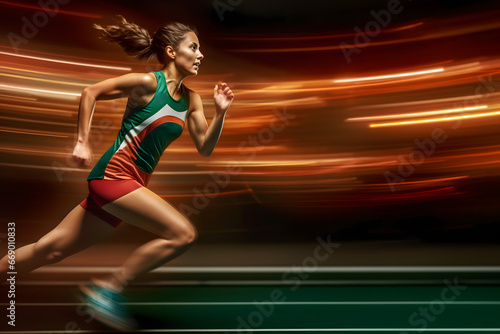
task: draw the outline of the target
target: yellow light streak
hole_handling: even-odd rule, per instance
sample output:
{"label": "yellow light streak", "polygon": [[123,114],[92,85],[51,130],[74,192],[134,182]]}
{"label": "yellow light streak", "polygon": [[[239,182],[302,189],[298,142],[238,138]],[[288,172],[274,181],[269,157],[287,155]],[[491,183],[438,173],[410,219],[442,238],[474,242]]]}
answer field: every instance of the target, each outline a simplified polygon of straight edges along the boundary
{"label": "yellow light streak", "polygon": [[32,77],[28,77],[19,75],[0,73],[0,76],[4,76],[9,77],[22,79],[26,80],[37,81],[47,82],[59,84],[68,85],[72,85],[76,86],[85,87],[89,86],[89,84],[76,83],[64,81],[45,79]]}
{"label": "yellow light streak", "polygon": [[[40,114],[45,115],[54,114],[54,113],[64,117],[72,117],[73,110],[69,109],[64,109],[48,108],[29,106],[19,104],[19,105],[8,104],[0,103],[0,107],[4,110],[9,110],[24,111],[32,113]],[[1,116],[0,119],[2,118]]]}
{"label": "yellow light streak", "polygon": [[403,77],[413,76],[425,74],[441,72],[445,70],[442,68],[438,68],[436,69],[425,70],[423,71],[411,72],[395,74],[387,75],[376,76],[366,77],[357,78],[343,79],[334,80],[334,83],[355,82],[360,81],[366,81],[377,80],[394,78]]}
{"label": "yellow light streak", "polygon": [[489,117],[496,116],[500,115],[500,111],[495,112],[487,113],[461,116],[448,117],[442,118],[436,118],[419,120],[411,121],[398,122],[386,123],[380,123],[370,124],[370,128],[380,127],[399,126],[419,124],[438,122],[449,121],[463,119],[468,119],[484,117]]}
{"label": "yellow light streak", "polygon": [[62,138],[69,138],[69,135],[60,135],[45,131],[34,130],[26,131],[28,130],[12,129],[0,128],[0,132],[5,132],[9,133],[22,134],[30,135],[43,136],[53,137]]}
{"label": "yellow light streak", "polygon": [[4,85],[0,84],[0,87],[7,88],[13,90],[17,90],[28,91],[44,93],[54,94],[70,96],[79,96],[82,94],[80,93],[71,93],[54,91],[37,89],[33,88],[23,87],[14,86]]}
{"label": "yellow light streak", "polygon": [[415,113],[399,114],[390,115],[374,116],[351,118],[347,119],[347,121],[355,122],[356,121],[368,121],[388,119],[406,118],[427,116],[439,114],[453,113],[458,112],[474,110],[485,109],[489,106],[485,105],[481,106],[471,107],[451,109],[438,110],[434,111],[422,112]]}

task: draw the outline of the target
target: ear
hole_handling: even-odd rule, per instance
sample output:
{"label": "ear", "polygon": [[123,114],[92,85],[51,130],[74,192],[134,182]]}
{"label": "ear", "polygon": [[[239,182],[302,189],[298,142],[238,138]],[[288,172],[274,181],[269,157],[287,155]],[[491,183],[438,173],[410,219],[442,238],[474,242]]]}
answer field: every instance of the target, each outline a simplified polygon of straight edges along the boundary
{"label": "ear", "polygon": [[174,49],[170,46],[166,46],[168,47],[165,47],[165,52],[168,58],[170,58],[172,60],[176,59],[175,58],[176,53]]}

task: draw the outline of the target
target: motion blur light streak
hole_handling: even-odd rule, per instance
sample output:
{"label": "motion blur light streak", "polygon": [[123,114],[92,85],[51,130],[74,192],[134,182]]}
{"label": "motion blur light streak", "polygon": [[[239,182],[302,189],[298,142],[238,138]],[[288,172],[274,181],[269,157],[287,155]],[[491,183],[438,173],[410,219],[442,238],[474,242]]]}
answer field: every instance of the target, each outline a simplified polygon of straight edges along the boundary
{"label": "motion blur light streak", "polygon": [[432,111],[424,112],[413,113],[401,114],[390,115],[374,116],[365,117],[351,118],[347,119],[347,121],[357,121],[378,120],[400,118],[422,117],[423,116],[442,114],[459,112],[472,110],[483,109],[488,108],[487,104],[482,106],[462,108],[450,109]]}
{"label": "motion blur light streak", "polygon": [[433,69],[414,72],[404,73],[386,75],[367,77],[356,78],[346,79],[340,79],[334,80],[334,83],[355,82],[362,81],[380,80],[385,79],[404,77],[411,76],[417,76],[419,75],[440,72],[444,71],[443,67],[437,69]]}
{"label": "motion blur light streak", "polygon": [[5,85],[0,84],[0,87],[5,88],[12,91],[26,91],[43,93],[60,95],[75,96],[80,97],[81,93],[73,93],[54,91],[44,90],[26,87],[20,87]]}
{"label": "motion blur light streak", "polygon": [[398,126],[429,123],[448,121],[466,119],[497,116],[500,115],[500,111],[496,111],[494,112],[486,113],[469,115],[455,116],[451,117],[447,117],[428,119],[401,122],[383,123],[370,124],[370,127],[379,127]]}
{"label": "motion blur light streak", "polygon": [[2,0],[0,3],[1,4],[7,5],[24,8],[38,10],[50,11],[51,12],[58,13],[66,15],[77,16],[91,18],[101,18],[101,16],[96,14],[70,11],[62,9],[53,9],[49,7],[44,7],[29,5],[17,2],[4,1]]}
{"label": "motion blur light streak", "polygon": [[[317,46],[287,47],[275,48],[277,47],[259,48],[236,48],[229,51],[240,53],[275,53],[320,52],[340,50],[348,48],[357,49],[360,44],[365,48],[368,47],[372,48],[376,47],[423,42],[431,42],[434,40],[458,37],[463,36],[465,39],[467,35],[483,32],[494,31],[500,28],[500,22],[497,21],[498,11],[493,11],[490,13],[483,13],[482,17],[478,17],[474,18],[474,14],[469,16],[470,21],[458,17],[443,18],[429,21],[424,24],[417,24],[421,21],[410,24],[412,27],[409,32],[404,29],[380,29],[376,40],[370,40],[370,42],[354,42],[354,44],[341,45],[340,43],[351,40],[358,34],[354,33],[336,35],[338,42],[332,42],[327,45]],[[397,31],[406,31],[408,37],[401,38],[391,37],[391,33]],[[486,20],[479,23],[480,22],[476,20]],[[388,40],[377,40],[386,38]],[[291,38],[290,41],[295,41]]]}
{"label": "motion blur light streak", "polygon": [[68,138],[71,136],[67,135],[58,135],[53,133],[49,133],[44,131],[33,131],[35,130],[29,131],[25,131],[18,129],[8,129],[0,128],[0,132],[6,132],[22,134],[34,135],[41,136],[57,137],[62,138]]}
{"label": "motion blur light streak", "polygon": [[[276,37],[218,37],[218,39],[223,40],[229,40],[252,41],[269,41],[276,42],[289,40],[294,42],[304,40],[316,40],[329,39],[349,37],[355,37],[356,33],[348,33],[344,34],[329,35],[317,36],[302,36],[290,37],[286,36]],[[385,32],[392,32],[410,29],[419,26],[423,24],[422,22],[415,23],[391,29],[386,29]]]}
{"label": "motion blur light streak", "polygon": [[37,120],[11,117],[6,117],[0,116],[0,120],[4,120],[17,122],[26,123],[32,123],[48,125],[53,125],[69,127],[73,128],[75,124],[71,123],[53,122]]}
{"label": "motion blur light streak", "polygon": [[[199,196],[201,196],[193,193],[189,194],[178,194],[166,195],[168,194],[163,195],[159,195],[160,197],[165,198],[190,198]],[[246,189],[244,190],[230,191],[217,193],[217,196],[225,196],[252,192],[252,190],[250,189]]]}
{"label": "motion blur light streak", "polygon": [[[200,33],[205,56],[203,69],[197,77],[185,79],[185,84],[200,94],[209,123],[214,114],[213,87],[219,80],[228,82],[235,94],[219,143],[210,158],[199,156],[187,130],[166,150],[151,179],[150,188],[176,205],[190,203],[198,196],[193,190],[214,182],[212,176],[219,173],[229,179],[224,186],[196,219],[200,226],[225,231],[232,214],[245,221],[259,216],[265,226],[291,221],[300,226],[314,219],[323,230],[350,222],[369,219],[401,219],[418,216],[436,217],[445,224],[453,225],[481,213],[483,219],[498,206],[493,187],[500,178],[500,135],[500,51],[498,44],[500,29],[500,10],[478,6],[473,10],[439,11],[437,2],[421,11],[410,9],[387,25],[348,64],[338,45],[342,42],[352,44],[356,34],[352,27],[366,23],[344,15],[342,7],[328,21],[311,23],[310,16],[302,17],[303,4],[296,8],[283,2],[284,10],[276,14],[276,18],[253,22],[246,8],[259,5],[250,1],[228,13],[224,22],[215,21],[206,13],[190,13]],[[75,137],[80,93],[90,84],[131,72],[146,72],[159,69],[156,63],[133,62],[118,46],[99,39],[92,23],[109,24],[117,13],[132,21],[146,24],[150,30],[167,19],[182,21],[185,15],[167,11],[168,2],[154,1],[154,10],[143,4],[116,2],[70,2],[47,25],[39,28],[39,34],[15,54],[5,36],[11,31],[21,33],[22,16],[31,17],[38,7],[29,3],[0,1],[3,6],[18,16],[6,19],[0,44],[0,147],[2,184],[16,192],[11,198],[23,198],[34,190],[47,195],[41,213],[56,216],[55,205],[77,205],[86,194],[85,178],[91,168],[79,168],[70,160]],[[95,162],[111,145],[119,131],[127,99],[97,101],[90,138]],[[17,212],[26,212],[17,202],[7,208],[5,221],[15,219]],[[401,177],[392,194],[384,175],[388,172]],[[441,128],[447,139],[439,144],[431,141],[434,128]],[[369,14],[374,4],[359,6],[341,2],[354,11]],[[215,220],[221,206],[233,213]],[[34,226],[51,223],[32,218]],[[325,6],[337,6],[335,2],[325,2]],[[90,14],[78,17],[69,13]]]}
{"label": "motion blur light streak", "polygon": [[64,81],[59,81],[47,79],[40,78],[26,77],[18,75],[16,75],[4,74],[0,73],[0,76],[2,76],[14,78],[24,79],[32,81],[39,81],[44,82],[55,83],[65,85],[71,85],[83,87],[83,88],[88,86],[87,84],[79,83],[75,83]]}
{"label": "motion blur light streak", "polygon": [[451,177],[445,178],[433,179],[429,180],[413,181],[408,181],[404,183],[405,186],[416,185],[421,185],[427,183],[440,183],[448,181],[453,181],[461,179],[469,178],[469,176],[465,175],[463,176]]}
{"label": "motion blur light streak", "polygon": [[105,69],[124,71],[129,71],[133,69],[129,67],[122,67],[102,65],[77,62],[67,61],[63,60],[46,58],[19,54],[0,51],[0,55],[1,54],[14,57],[19,57],[42,61],[71,65],[96,68]]}

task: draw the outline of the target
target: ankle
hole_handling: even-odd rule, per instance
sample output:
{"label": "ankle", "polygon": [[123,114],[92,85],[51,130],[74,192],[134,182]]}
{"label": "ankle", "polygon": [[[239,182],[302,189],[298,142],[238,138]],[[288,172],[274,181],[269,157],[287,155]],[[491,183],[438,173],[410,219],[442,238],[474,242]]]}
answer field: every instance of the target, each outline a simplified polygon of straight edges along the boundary
{"label": "ankle", "polygon": [[117,293],[121,293],[123,291],[124,287],[124,286],[117,281],[117,280],[112,277],[112,278],[107,280],[97,279],[92,278],[93,283],[98,286],[102,288],[110,290]]}

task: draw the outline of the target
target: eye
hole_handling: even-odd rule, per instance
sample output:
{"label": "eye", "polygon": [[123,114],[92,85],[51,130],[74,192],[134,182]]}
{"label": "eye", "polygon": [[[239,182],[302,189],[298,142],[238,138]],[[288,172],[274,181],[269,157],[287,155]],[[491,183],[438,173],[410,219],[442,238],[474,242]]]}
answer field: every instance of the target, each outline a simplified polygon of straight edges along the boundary
{"label": "eye", "polygon": [[191,48],[193,51],[196,51],[197,47],[194,45],[192,45]]}

